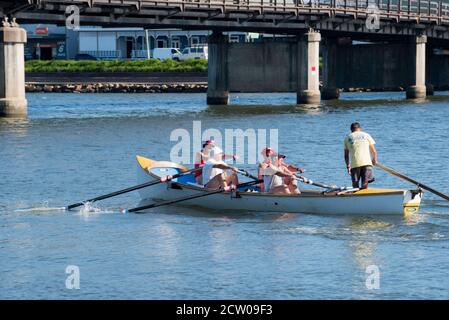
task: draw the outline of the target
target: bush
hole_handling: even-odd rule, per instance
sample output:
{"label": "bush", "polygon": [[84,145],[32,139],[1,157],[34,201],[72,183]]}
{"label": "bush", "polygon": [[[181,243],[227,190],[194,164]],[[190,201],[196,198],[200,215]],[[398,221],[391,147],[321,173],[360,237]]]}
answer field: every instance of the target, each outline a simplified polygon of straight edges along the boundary
{"label": "bush", "polygon": [[25,71],[30,73],[35,72],[203,72],[207,71],[207,60],[203,59],[199,59],[182,61],[176,61],[168,59],[163,61],[155,59],[151,59],[149,60],[111,60],[89,61],[83,60],[79,61],[71,60],[50,60],[46,61],[38,60],[32,60],[26,61],[25,67]]}

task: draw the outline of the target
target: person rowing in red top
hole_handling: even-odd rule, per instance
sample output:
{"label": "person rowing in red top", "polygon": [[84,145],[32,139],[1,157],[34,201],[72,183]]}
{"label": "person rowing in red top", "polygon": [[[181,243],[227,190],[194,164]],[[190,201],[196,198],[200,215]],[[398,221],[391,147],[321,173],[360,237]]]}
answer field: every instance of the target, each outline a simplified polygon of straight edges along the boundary
{"label": "person rowing in red top", "polygon": [[[218,150],[222,150],[216,146],[215,141],[210,138],[203,143],[201,151],[197,152],[195,156],[195,160],[194,167],[195,169],[204,166],[211,157],[211,152],[215,147]],[[203,184],[202,170],[198,170],[193,173],[197,184]],[[219,156],[223,161],[227,159],[231,159],[236,160],[239,158],[237,155],[231,155],[225,154],[221,152]],[[166,182],[172,179],[172,176],[165,176],[160,178],[161,182]]]}
{"label": "person rowing in red top", "polygon": [[[196,153],[195,158],[194,169],[196,169],[200,167],[203,167],[210,157],[210,151],[215,147],[215,143],[214,140],[207,140],[202,144],[202,149],[198,152]],[[202,184],[202,170],[198,170],[198,171],[193,172],[195,179],[196,183],[201,184]],[[172,176],[164,176],[160,178],[161,182],[166,182],[172,179]]]}
{"label": "person rowing in red top", "polygon": [[215,146],[211,149],[211,153],[208,160],[203,167],[202,183],[206,188],[213,189],[217,189],[221,188],[227,191],[234,189],[238,184],[238,178],[236,174],[239,170],[237,168],[229,165],[224,162],[224,154],[221,148]]}
{"label": "person rowing in red top", "polygon": [[[203,167],[205,164],[210,158],[210,153],[213,148],[216,147],[215,141],[211,139],[210,140],[206,140],[203,144],[201,151],[197,152],[196,154],[194,168]],[[202,170],[201,170],[194,172],[195,179],[198,184],[202,184],[203,179],[202,176]],[[238,155],[228,155],[223,153],[222,156],[222,160],[231,159],[231,158],[234,160],[238,159]]]}
{"label": "person rowing in red top", "polygon": [[[214,140],[208,140],[203,143],[203,145],[201,151],[197,152],[196,155],[195,159],[194,168],[202,167],[206,163],[210,156],[210,151],[215,145],[215,144]],[[195,179],[198,184],[202,184],[202,170],[201,170],[194,172]]]}

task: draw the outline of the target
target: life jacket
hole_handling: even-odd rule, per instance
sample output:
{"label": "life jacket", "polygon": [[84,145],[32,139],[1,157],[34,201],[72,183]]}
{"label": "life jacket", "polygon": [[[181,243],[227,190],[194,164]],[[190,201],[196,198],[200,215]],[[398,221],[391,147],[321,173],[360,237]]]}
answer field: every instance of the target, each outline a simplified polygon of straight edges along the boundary
{"label": "life jacket", "polygon": [[[203,167],[205,163],[205,161],[203,159],[202,154],[200,157],[200,161],[199,163],[195,163],[194,166],[195,169],[201,167]],[[202,175],[202,170],[199,170],[195,172],[194,173],[195,178],[196,178]]]}

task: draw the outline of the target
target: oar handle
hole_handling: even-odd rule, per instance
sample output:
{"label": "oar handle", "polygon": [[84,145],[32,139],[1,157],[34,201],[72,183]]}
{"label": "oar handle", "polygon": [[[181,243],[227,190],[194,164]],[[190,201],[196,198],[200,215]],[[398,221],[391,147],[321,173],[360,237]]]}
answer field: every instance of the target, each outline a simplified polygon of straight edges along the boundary
{"label": "oar handle", "polygon": [[[140,189],[150,186],[155,185],[162,182],[161,180],[153,180],[155,181],[151,181],[131,187],[121,190],[110,193],[86,200],[67,206],[66,209],[69,210],[83,205],[87,202],[93,202],[109,198],[126,193]],[[173,179],[198,171],[202,169],[202,167],[198,167],[191,170],[190,170],[173,175],[172,178]]]}
{"label": "oar handle", "polygon": [[[125,213],[132,212],[137,212],[148,209],[177,203],[189,200],[207,196],[224,192],[227,190],[221,189],[220,189],[212,191],[199,193],[194,195],[184,197],[171,200],[167,200],[144,206],[136,207],[128,210],[124,210],[121,212]],[[257,181],[252,181],[240,184],[239,184],[235,187],[239,188],[249,186],[260,183],[263,181],[261,180],[255,180]]]}

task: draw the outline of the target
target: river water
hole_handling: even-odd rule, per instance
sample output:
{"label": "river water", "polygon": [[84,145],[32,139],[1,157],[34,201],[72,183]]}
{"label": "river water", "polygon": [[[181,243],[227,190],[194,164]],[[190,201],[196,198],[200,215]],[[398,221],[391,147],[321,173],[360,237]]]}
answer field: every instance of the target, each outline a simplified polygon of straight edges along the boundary
{"label": "river water", "polygon": [[[234,94],[229,107],[207,107],[204,94],[28,94],[29,116],[27,120],[0,120],[0,298],[63,299],[327,299],[360,299],[449,298],[449,203],[426,192],[421,213],[410,217],[328,216],[281,213],[223,212],[179,207],[160,207],[145,215],[121,214],[119,209],[136,206],[139,201],[138,195],[133,193],[96,203],[93,207],[67,212],[62,209],[68,204],[136,184],[136,154],[166,160],[175,142],[170,141],[170,134],[176,127],[192,131],[193,121],[201,121],[202,128],[278,129],[279,149],[288,155],[287,159],[307,169],[307,176],[317,181],[347,185],[351,182],[345,172],[342,143],[351,122],[358,120],[377,142],[379,161],[443,192],[449,193],[449,139],[448,135],[449,97],[442,94],[417,102],[406,102],[402,93],[347,93],[337,102],[324,102],[319,106],[295,106],[295,94]],[[375,187],[411,187],[405,182],[377,169]],[[79,271],[79,289],[73,289],[73,278],[76,267]]]}

